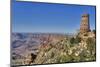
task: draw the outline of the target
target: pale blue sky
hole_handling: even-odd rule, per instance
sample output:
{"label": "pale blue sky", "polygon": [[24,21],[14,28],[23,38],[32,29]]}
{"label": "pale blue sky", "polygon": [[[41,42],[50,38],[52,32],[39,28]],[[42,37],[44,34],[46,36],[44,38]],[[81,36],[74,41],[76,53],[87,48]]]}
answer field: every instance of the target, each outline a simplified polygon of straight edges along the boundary
{"label": "pale blue sky", "polygon": [[90,16],[90,25],[91,29],[94,29],[95,27],[95,6],[86,6],[76,5],[60,4],[53,4],[47,3],[31,2],[19,2],[13,1],[12,6],[12,31],[15,32],[43,32],[43,33],[45,32],[56,33],[54,32],[59,33],[72,33],[76,31],[78,28],[79,30],[81,19],[82,14],[88,13]]}

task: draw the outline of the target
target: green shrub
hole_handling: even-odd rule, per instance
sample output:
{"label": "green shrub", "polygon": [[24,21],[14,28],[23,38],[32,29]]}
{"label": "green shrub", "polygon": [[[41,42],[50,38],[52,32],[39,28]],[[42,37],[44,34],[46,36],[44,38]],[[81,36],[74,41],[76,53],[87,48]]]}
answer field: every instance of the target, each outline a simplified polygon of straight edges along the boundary
{"label": "green shrub", "polygon": [[61,55],[60,58],[60,62],[70,62],[71,61],[71,57],[68,55]]}
{"label": "green shrub", "polygon": [[73,44],[79,44],[77,43],[81,42],[81,38],[77,36],[75,37],[77,38],[72,37],[70,40],[70,43]]}
{"label": "green shrub", "polygon": [[75,43],[75,38],[73,36],[70,40],[70,43],[73,44]]}
{"label": "green shrub", "polygon": [[76,35],[75,43],[77,43],[81,42],[81,38],[77,36]]}

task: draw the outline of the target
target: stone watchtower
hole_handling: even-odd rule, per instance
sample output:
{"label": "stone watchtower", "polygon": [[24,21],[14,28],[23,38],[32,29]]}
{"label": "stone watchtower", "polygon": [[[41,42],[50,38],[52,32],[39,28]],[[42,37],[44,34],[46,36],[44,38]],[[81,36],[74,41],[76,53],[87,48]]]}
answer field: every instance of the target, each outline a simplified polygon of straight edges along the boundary
{"label": "stone watchtower", "polygon": [[80,27],[80,33],[85,33],[90,31],[89,18],[89,14],[83,14],[82,17]]}

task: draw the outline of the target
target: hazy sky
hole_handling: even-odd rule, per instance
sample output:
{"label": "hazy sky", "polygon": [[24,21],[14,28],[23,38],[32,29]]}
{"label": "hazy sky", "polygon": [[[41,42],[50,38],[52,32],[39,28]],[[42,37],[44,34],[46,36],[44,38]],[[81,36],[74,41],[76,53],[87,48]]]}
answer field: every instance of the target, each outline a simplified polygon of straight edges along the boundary
{"label": "hazy sky", "polygon": [[82,14],[88,13],[90,16],[90,28],[93,29],[95,28],[95,7],[93,6],[83,6],[75,5],[55,4],[42,3],[26,2],[19,2],[13,1],[12,6],[12,31],[15,32],[47,32],[56,33],[54,32],[61,33],[72,33],[79,29],[80,25],[81,19]]}

